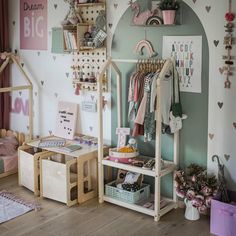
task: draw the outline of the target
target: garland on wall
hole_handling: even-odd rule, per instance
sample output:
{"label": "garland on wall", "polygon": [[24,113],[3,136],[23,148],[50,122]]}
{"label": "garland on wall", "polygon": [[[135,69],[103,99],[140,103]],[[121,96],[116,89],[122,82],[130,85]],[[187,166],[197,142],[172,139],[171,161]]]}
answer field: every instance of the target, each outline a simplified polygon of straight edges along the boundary
{"label": "garland on wall", "polygon": [[226,73],[225,88],[226,88],[230,89],[231,85],[230,76],[234,75],[233,74],[233,67],[232,67],[234,64],[233,60],[234,58],[231,54],[232,50],[232,46],[235,42],[233,41],[235,41],[233,37],[233,32],[234,24],[233,22],[236,14],[232,13],[232,0],[229,0],[229,11],[225,14],[225,18],[227,22],[226,27],[225,25],[226,30],[224,31],[228,34],[224,37],[224,42],[225,48],[227,51],[227,55],[224,55],[223,58],[225,61],[224,71],[226,71]]}

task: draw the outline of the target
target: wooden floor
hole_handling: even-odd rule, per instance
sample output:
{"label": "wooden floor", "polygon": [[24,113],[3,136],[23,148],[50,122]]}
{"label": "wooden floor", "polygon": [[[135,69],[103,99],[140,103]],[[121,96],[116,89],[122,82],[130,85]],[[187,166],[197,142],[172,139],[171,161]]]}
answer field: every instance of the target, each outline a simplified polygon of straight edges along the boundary
{"label": "wooden floor", "polygon": [[188,221],[184,219],[184,213],[183,209],[174,210],[162,217],[158,223],[154,222],[153,218],[130,210],[107,203],[102,204],[98,204],[96,199],[89,201],[82,205],[69,208],[62,204],[51,200],[35,198],[32,193],[24,188],[17,185],[17,176],[13,175],[2,179],[0,179],[0,190],[4,189],[10,191],[27,200],[40,203],[41,207],[41,211],[33,211],[24,215],[2,224],[0,224],[0,236],[11,236],[76,236],[87,235],[106,236],[119,235],[126,236],[132,235],[143,236],[141,235],[150,236],[154,235],[157,236],[183,236],[205,236],[209,235],[209,220],[206,216],[201,216],[201,219],[195,222]]}

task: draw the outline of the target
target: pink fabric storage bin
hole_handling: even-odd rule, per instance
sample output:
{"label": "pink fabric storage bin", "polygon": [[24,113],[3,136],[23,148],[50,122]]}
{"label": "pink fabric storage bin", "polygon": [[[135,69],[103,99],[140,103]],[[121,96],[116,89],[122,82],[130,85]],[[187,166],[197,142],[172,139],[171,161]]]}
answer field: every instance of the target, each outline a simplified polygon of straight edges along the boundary
{"label": "pink fabric storage bin", "polygon": [[[216,200],[212,200],[211,203],[211,222],[210,229],[211,233],[220,236],[235,236],[236,234],[236,205],[229,204],[221,202]],[[236,200],[235,198],[231,198],[231,200]]]}

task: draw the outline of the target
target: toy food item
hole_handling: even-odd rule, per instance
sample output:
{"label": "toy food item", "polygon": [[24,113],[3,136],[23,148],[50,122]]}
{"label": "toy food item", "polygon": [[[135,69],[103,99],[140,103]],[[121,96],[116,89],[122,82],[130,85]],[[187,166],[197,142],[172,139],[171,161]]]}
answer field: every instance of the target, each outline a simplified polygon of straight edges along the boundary
{"label": "toy food item", "polygon": [[130,146],[125,146],[120,148],[119,147],[118,152],[125,153],[130,153],[138,151],[137,150]]}

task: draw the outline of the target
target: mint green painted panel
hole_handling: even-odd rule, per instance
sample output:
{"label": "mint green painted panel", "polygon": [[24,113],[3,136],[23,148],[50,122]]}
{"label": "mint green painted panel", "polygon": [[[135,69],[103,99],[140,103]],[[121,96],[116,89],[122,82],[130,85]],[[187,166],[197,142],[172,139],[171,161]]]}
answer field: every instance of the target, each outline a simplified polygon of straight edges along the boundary
{"label": "mint green painted panel", "polygon": [[[207,163],[208,114],[208,110],[209,56],[209,52],[207,40],[204,30],[200,21],[191,8],[184,3],[181,3],[182,16],[181,25],[173,26],[145,27],[131,26],[131,21],[133,14],[129,8],[122,17],[116,29],[112,43],[112,58],[121,59],[136,59],[145,57],[133,53],[136,44],[139,40],[144,39],[146,34],[146,39],[152,42],[154,48],[158,53],[160,59],[162,54],[162,37],[169,35],[183,36],[196,35],[202,35],[203,40],[202,53],[202,94],[181,92],[181,99],[184,112],[188,115],[188,119],[184,121],[180,136],[180,166],[183,168],[192,163],[196,163],[206,167]],[[122,73],[123,78],[122,85],[123,125],[128,127],[127,114],[128,109],[127,98],[127,94],[129,83],[129,77],[135,68],[135,64],[125,63],[117,63]],[[114,81],[115,76],[112,76],[112,144],[115,145],[117,141],[115,130],[117,123],[116,90],[116,85]],[[173,136],[169,135],[162,135],[162,155],[164,159],[172,160],[173,155]],[[138,137],[138,145],[142,154],[155,156],[155,142],[143,143],[143,137]],[[172,177],[168,176],[162,180],[162,188],[167,195],[172,194]],[[148,4],[148,1],[139,1],[142,5],[142,9],[146,9],[143,4]],[[150,181],[150,177],[145,179]]]}
{"label": "mint green painted panel", "polygon": [[[198,18],[195,14],[186,4],[182,3],[181,5],[182,11],[182,25],[173,26],[149,27],[145,27],[131,26],[130,24],[133,14],[129,8],[122,17],[116,29],[112,45],[112,58],[129,59],[143,58],[139,55],[134,54],[134,48],[137,42],[145,37],[145,29],[147,40],[152,42],[154,49],[158,52],[160,59],[162,52],[162,37],[168,35],[202,35],[203,39],[203,46],[202,50],[203,54],[202,75],[202,94],[190,93],[181,93],[181,99],[184,112],[188,115],[188,119],[184,121],[183,128],[180,137],[180,164],[183,167],[193,162],[206,166],[207,162],[207,150],[208,106],[208,78],[209,70],[208,65],[209,59],[207,39],[203,28]],[[129,82],[129,77],[135,68],[135,64],[123,63],[117,63],[122,72],[123,77],[122,86],[123,92],[122,96],[124,125],[128,126],[127,117],[127,112],[128,108],[127,99],[127,93]],[[116,119],[117,115],[116,105],[116,86],[113,79],[112,82],[112,109],[112,140],[114,145],[116,142],[116,136],[114,131],[117,125]],[[162,146],[163,144],[163,156],[168,159],[173,155],[172,143],[172,136],[167,135],[163,135]],[[148,143],[141,143],[142,137],[140,139],[139,137],[141,150],[145,154],[150,154],[154,155],[154,142]]]}
{"label": "mint green painted panel", "polygon": [[54,53],[58,54],[62,54],[64,53],[63,36],[63,30],[62,28],[54,27],[56,28],[52,28],[52,47],[51,52]]}

